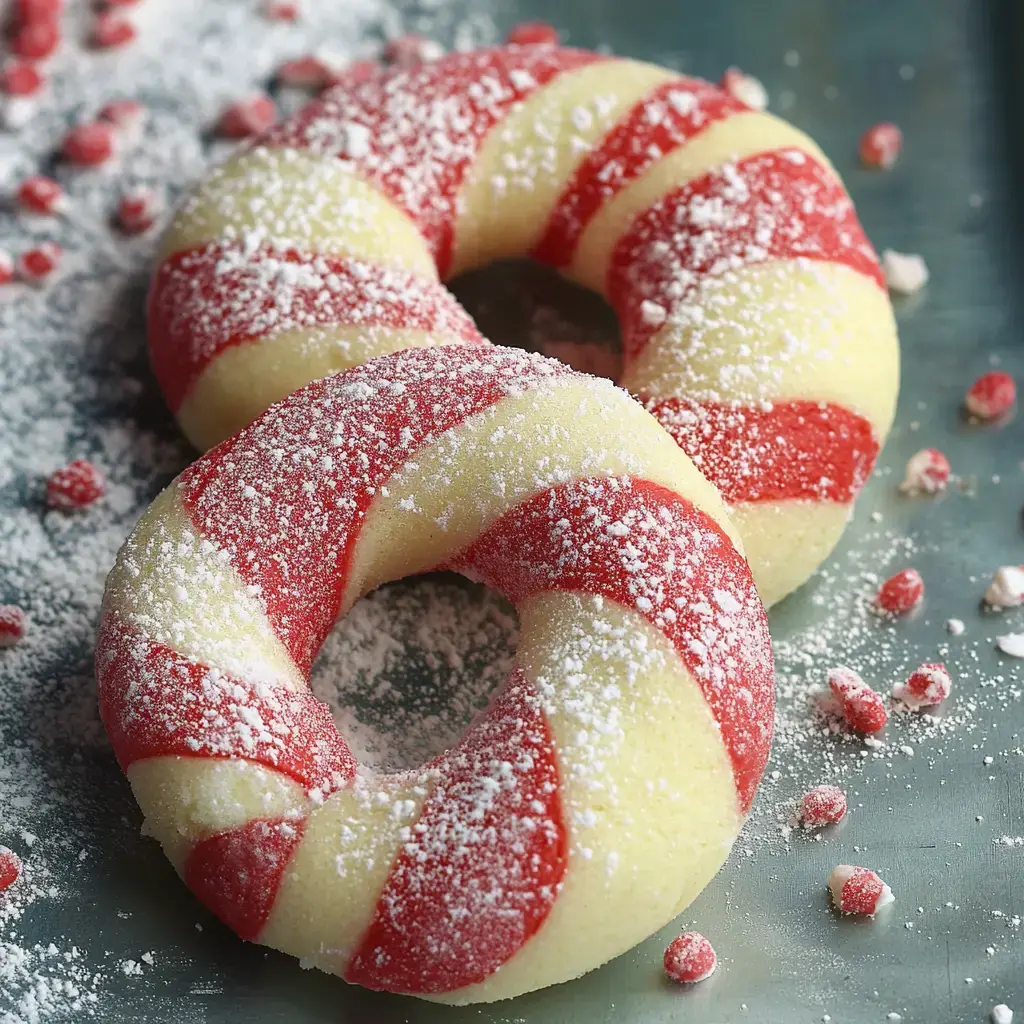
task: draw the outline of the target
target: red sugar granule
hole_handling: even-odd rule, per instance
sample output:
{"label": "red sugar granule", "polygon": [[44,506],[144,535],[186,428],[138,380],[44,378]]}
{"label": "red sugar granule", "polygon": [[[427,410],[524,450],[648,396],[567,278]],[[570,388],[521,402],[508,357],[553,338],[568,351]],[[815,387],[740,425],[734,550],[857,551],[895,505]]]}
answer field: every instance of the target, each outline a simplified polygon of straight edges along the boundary
{"label": "red sugar granule", "polygon": [[5,285],[11,283],[15,277],[15,262],[8,252],[0,250],[0,285]]}
{"label": "red sugar granule", "polygon": [[804,795],[801,802],[800,819],[805,826],[820,827],[837,823],[843,819],[847,812],[847,799],[845,793],[834,785],[823,784],[814,787]]}
{"label": "red sugar granule", "polygon": [[559,42],[559,34],[557,29],[551,24],[541,21],[519,23],[511,29],[506,37],[506,42],[511,45],[539,45],[543,44],[554,45]]}
{"label": "red sugar granule", "polygon": [[896,688],[896,695],[902,700],[913,705],[930,706],[942,702],[949,696],[952,686],[951,675],[943,663],[925,663],[913,672],[902,686]]}
{"label": "red sugar granule", "polygon": [[995,419],[1005,414],[1014,406],[1016,399],[1016,387],[1013,378],[1007,373],[1000,371],[992,371],[982,375],[970,386],[965,396],[965,406],[970,415],[983,420]]}
{"label": "red sugar granule", "polygon": [[90,42],[95,48],[104,49],[109,49],[121,47],[135,40],[137,32],[131,21],[116,11],[107,11],[98,15],[94,21],[90,37]]}
{"label": "red sugar granule", "polygon": [[50,277],[59,265],[62,254],[61,248],[54,243],[46,242],[24,251],[18,259],[16,270],[19,278],[29,283],[41,283]]}
{"label": "red sugar granule", "polygon": [[667,975],[673,981],[685,983],[696,983],[704,980],[714,973],[717,965],[717,957],[714,949],[708,939],[699,932],[692,931],[683,933],[669,944],[664,955],[664,968]]}
{"label": "red sugar granule", "polygon": [[874,915],[880,908],[894,901],[891,890],[874,871],[861,867],[849,865],[838,865],[829,876],[828,884],[834,905],[844,914],[855,914]]}
{"label": "red sugar granule", "polygon": [[61,148],[62,156],[73,165],[84,167],[98,167],[112,158],[116,149],[116,136],[112,125],[106,122],[93,122],[75,127],[64,138]]}
{"label": "red sugar granule", "polygon": [[232,139],[242,139],[260,134],[272,126],[278,114],[272,98],[262,93],[257,93],[244,99],[236,101],[225,108],[221,114],[218,122],[217,131],[222,137]]}
{"label": "red sugar granule", "polygon": [[117,219],[121,229],[130,234],[140,234],[152,227],[162,206],[158,194],[149,188],[139,187],[125,194],[118,203]]}
{"label": "red sugar granule", "polygon": [[855,731],[867,734],[878,732],[887,724],[887,712],[884,699],[866,683],[857,673],[845,666],[836,666],[828,670],[829,686],[834,696],[839,703],[842,716],[849,727]]}
{"label": "red sugar granule", "polygon": [[45,82],[45,76],[36,64],[28,60],[10,60],[0,71],[0,89],[8,95],[21,97],[33,95],[40,91]]}
{"label": "red sugar granule", "polygon": [[264,16],[269,20],[289,22],[297,21],[301,12],[299,3],[294,0],[269,0],[263,7]]}
{"label": "red sugar granule", "polygon": [[11,41],[11,49],[17,56],[34,60],[41,60],[50,56],[56,51],[61,39],[59,26],[55,22],[40,21],[26,23],[17,30]]}
{"label": "red sugar granule", "polygon": [[904,615],[913,610],[922,601],[924,594],[924,582],[919,572],[912,568],[906,568],[892,575],[879,586],[875,600],[876,607],[881,611],[893,615]]}
{"label": "red sugar granule", "polygon": [[55,471],[48,479],[46,489],[47,504],[52,508],[71,510],[83,508],[93,503],[105,493],[106,485],[104,477],[95,465],[87,460],[78,459]]}
{"label": "red sugar granule", "polygon": [[27,630],[28,620],[25,611],[17,605],[0,605],[0,648],[6,648],[14,646],[23,639]]}
{"label": "red sugar granule", "polygon": [[64,204],[64,191],[56,181],[41,175],[34,175],[22,181],[17,190],[17,199],[19,206],[23,209],[36,214],[52,215],[60,210]]}
{"label": "red sugar granule", "polygon": [[275,73],[276,80],[283,85],[312,89],[323,89],[337,77],[337,71],[325,61],[313,55],[307,55],[286,62],[278,67]]}
{"label": "red sugar granule", "polygon": [[11,850],[4,846],[0,846],[0,892],[5,891],[16,882],[22,872],[22,863],[19,857]]}
{"label": "red sugar granule", "polygon": [[945,489],[951,474],[951,466],[944,453],[935,448],[926,448],[915,453],[907,462],[904,480],[900,487],[902,491],[913,494],[917,493],[936,494]]}
{"label": "red sugar granule", "polygon": [[63,0],[17,0],[14,4],[14,21],[18,26],[34,23],[46,22],[50,24],[59,18],[63,10]]}
{"label": "red sugar granule", "polygon": [[867,129],[860,139],[859,148],[860,158],[865,167],[887,170],[894,165],[902,149],[903,139],[902,133],[898,126],[890,122],[881,122]]}

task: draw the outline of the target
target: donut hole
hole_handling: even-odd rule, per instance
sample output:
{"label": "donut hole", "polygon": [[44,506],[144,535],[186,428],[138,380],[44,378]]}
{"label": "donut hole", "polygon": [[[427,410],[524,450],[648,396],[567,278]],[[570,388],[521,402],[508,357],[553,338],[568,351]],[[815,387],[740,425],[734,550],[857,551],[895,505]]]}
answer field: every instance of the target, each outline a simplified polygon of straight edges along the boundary
{"label": "donut hole", "polygon": [[338,622],[325,642],[311,670],[310,685],[315,695],[329,705],[338,727],[356,758],[365,766],[385,773],[418,767],[455,745],[512,670],[518,638],[519,622],[515,608],[498,593],[454,573],[435,573],[385,584],[362,599]]}
{"label": "donut hole", "polygon": [[528,260],[501,260],[459,276],[447,285],[474,319],[485,337],[498,344],[539,352],[560,360],[580,371],[616,380],[621,377],[623,364],[620,328],[614,312],[605,300],[593,291],[568,281],[554,270]]}

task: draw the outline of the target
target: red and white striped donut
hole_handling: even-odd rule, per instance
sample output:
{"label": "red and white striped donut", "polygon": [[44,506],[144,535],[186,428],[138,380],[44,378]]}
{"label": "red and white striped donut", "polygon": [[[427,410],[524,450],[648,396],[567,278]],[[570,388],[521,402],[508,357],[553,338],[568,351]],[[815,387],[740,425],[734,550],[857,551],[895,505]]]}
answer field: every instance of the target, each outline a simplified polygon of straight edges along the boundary
{"label": "red and white striped donut", "polygon": [[439,281],[499,257],[531,255],[605,296],[620,317],[626,359],[622,385],[641,396],[732,507],[763,597],[771,604],[805,580],[836,543],[891,423],[898,383],[898,342],[880,269],[838,176],[811,139],[773,116],[749,109],[720,88],[644,63],[549,45],[484,50],[368,77],[363,68],[218,169],[183,206],[166,238],[151,297],[151,352],[158,379],[185,432],[201,449],[221,440],[306,381],[404,346],[481,341],[473,323]]}
{"label": "red and white striped donut", "polygon": [[[723,861],[750,805],[768,753],[773,717],[773,661],[764,610],[718,494],[650,415],[621,389],[541,357],[502,348],[452,346],[406,350],[310,384],[194,463],[159,497],[126,543],[108,580],[96,657],[103,721],[153,834],[197,897],[242,937],[279,948],[360,985],[459,1003],[499,999],[575,977],[634,945],[669,920],[702,889]],[[439,567],[453,568],[503,592],[519,609],[521,640],[511,678],[457,746],[419,769],[386,775],[357,764],[327,709],[309,692],[308,671],[327,633],[361,595],[389,580]]]}

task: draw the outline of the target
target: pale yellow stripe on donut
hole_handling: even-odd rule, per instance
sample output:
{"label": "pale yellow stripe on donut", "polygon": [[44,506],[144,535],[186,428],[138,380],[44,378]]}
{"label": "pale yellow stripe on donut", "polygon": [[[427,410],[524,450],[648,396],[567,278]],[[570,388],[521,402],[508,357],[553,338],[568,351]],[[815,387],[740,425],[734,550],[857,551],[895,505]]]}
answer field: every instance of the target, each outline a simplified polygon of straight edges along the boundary
{"label": "pale yellow stripe on donut", "polygon": [[368,360],[400,349],[450,344],[459,339],[420,330],[360,325],[332,325],[284,332],[224,349],[205,369],[182,403],[177,415],[182,430],[196,448],[206,450],[243,428],[270,406],[315,379],[362,364]]}
{"label": "pale yellow stripe on donut", "polygon": [[172,756],[160,756],[133,762],[126,773],[145,820],[143,830],[159,841],[178,873],[183,874],[187,856],[197,841],[257,819],[303,816],[310,805],[301,786],[283,774],[246,761]]}
{"label": "pale yellow stripe on donut", "polygon": [[511,112],[488,134],[458,195],[454,253],[451,276],[499,258],[523,255],[534,248],[563,189],[583,158],[641,98],[657,85],[676,76],[666,69],[635,61],[617,60],[597,62],[558,76]]}
{"label": "pale yellow stripe on donut", "polygon": [[302,250],[348,256],[403,269],[430,279],[437,279],[436,268],[423,237],[409,217],[386,196],[354,173],[344,162],[291,149],[269,149],[261,147],[234,156],[214,170],[180,208],[161,245],[160,257],[222,238],[294,246]]}
{"label": "pale yellow stripe on donut", "polygon": [[453,429],[415,456],[389,481],[367,513],[351,571],[343,611],[361,595],[386,581],[425,571],[452,558],[508,509],[549,487],[579,478],[630,475],[660,484],[692,501],[719,523],[739,547],[739,541],[721,498],[662,427],[626,394],[606,381],[574,375],[516,397],[508,397]]}
{"label": "pale yellow stripe on donut", "polygon": [[759,594],[766,606],[771,606],[802,584],[823,563],[838,542],[853,511],[852,505],[829,502],[790,501],[737,504],[730,507],[734,522],[742,534]]}
{"label": "pale yellow stripe on donut", "polygon": [[330,973],[342,973],[374,916],[378,901],[402,842],[411,837],[406,830],[417,821],[430,786],[423,773],[406,773],[399,775],[361,778],[353,788],[335,793],[309,817],[301,843],[284,874],[272,912],[260,935],[260,942],[298,957]]}
{"label": "pale yellow stripe on donut", "polygon": [[118,612],[128,626],[183,655],[247,680],[301,688],[307,685],[287,651],[274,632],[260,602],[248,593],[226,554],[196,533],[183,510],[176,485],[172,483],[154,502],[122,548],[107,581],[105,609]]}
{"label": "pale yellow stripe on donut", "polygon": [[615,245],[636,215],[648,209],[667,193],[725,163],[781,147],[796,147],[810,154],[826,166],[831,166],[816,144],[802,132],[783,121],[770,115],[751,111],[737,114],[712,124],[688,143],[666,155],[642,176],[606,203],[590,222],[580,240],[568,276],[603,295],[609,262]]}
{"label": "pale yellow stripe on donut", "polygon": [[564,814],[569,825],[570,859],[562,890],[548,919],[517,955],[483,983],[437,998],[452,1003],[500,999],[573,978],[631,948],[677,915],[709,882],[726,858],[741,824],[733,775],[725,746],[699,687],[665,637],[636,612],[586,595],[551,593],[528,600],[519,610],[522,629],[519,662],[542,696],[558,754]]}
{"label": "pale yellow stripe on donut", "polygon": [[653,398],[685,396],[703,401],[756,403],[792,399],[837,403],[858,413],[871,422],[879,439],[884,439],[893,419],[899,378],[899,355],[896,325],[887,295],[874,281],[841,264],[791,260],[750,265],[704,281],[699,294],[677,312],[626,369],[621,386]]}

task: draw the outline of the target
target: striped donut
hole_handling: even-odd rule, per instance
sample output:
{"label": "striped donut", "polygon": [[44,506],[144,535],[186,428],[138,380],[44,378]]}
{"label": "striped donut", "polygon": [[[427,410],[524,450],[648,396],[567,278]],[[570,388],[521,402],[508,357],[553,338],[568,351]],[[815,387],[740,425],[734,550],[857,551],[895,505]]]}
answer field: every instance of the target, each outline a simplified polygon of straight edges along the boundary
{"label": "striped donut", "polygon": [[[158,498],[126,543],[108,580],[96,657],[102,719],[153,835],[193,893],[241,937],[275,947],[359,985],[457,1003],[497,1000],[575,977],[634,945],[676,915],[716,873],[738,831],[766,762],[773,720],[773,665],[766,616],[721,499],[656,421],[623,390],[536,355],[495,347],[454,345],[401,351],[308,385],[194,463]],[[332,626],[360,596],[388,580],[436,568],[453,569],[502,592],[517,606],[522,635],[511,677],[457,746],[418,769],[387,774],[359,764],[307,683],[310,667]]]}
{"label": "striped donut", "polygon": [[898,342],[880,267],[836,172],[812,141],[786,123],[746,107],[721,89],[649,64],[554,46],[520,46],[478,51],[372,77],[360,70],[216,170],[184,204],[166,237],[150,297],[151,354],[158,379],[186,434],[202,449],[230,435],[271,404],[312,379],[403,347],[482,341],[471,320],[440,282],[498,257],[531,256],[604,295],[619,316],[625,356],[622,385],[640,396],[731,506],[764,600],[772,604],[805,580],[835,545],[891,424],[898,384]]}

